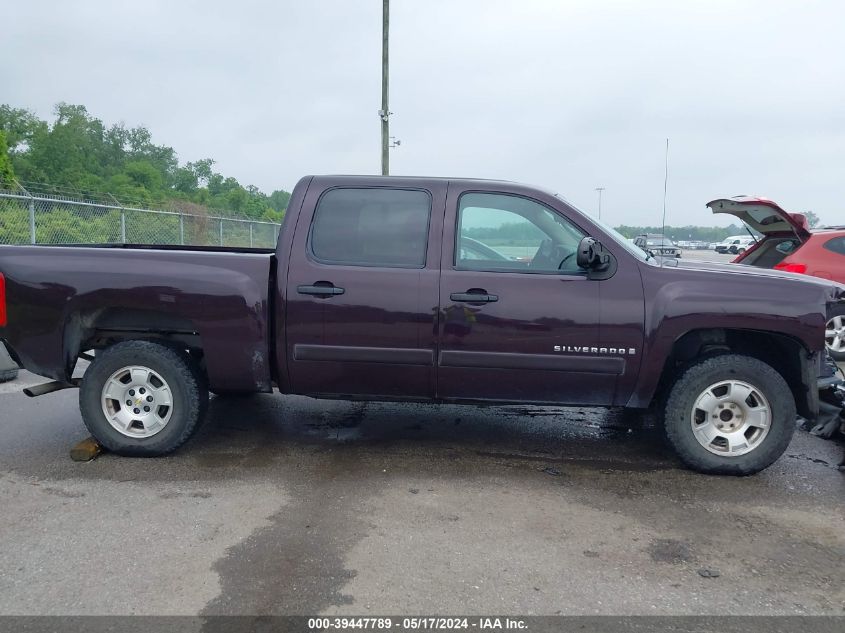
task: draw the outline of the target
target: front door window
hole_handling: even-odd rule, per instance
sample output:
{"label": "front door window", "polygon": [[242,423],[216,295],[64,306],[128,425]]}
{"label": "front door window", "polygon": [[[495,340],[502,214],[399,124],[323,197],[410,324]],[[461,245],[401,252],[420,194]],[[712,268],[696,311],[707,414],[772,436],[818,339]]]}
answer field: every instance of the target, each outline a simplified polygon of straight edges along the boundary
{"label": "front door window", "polygon": [[457,269],[468,270],[538,273],[581,274],[585,272],[576,265],[577,246],[585,233],[540,203],[513,195],[483,193],[467,193],[460,197],[455,265]]}

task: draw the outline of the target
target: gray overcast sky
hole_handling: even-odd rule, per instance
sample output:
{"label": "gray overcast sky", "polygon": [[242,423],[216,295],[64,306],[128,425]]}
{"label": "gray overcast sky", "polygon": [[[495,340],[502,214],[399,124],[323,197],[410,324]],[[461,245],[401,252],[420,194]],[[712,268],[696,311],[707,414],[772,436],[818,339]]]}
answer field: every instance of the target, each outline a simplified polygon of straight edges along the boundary
{"label": "gray overcast sky", "polygon": [[[671,138],[668,224],[727,224],[728,220],[713,219],[703,205],[708,199],[742,193],[767,195],[791,210],[814,210],[826,223],[845,222],[842,185],[845,138],[845,3],[836,1],[765,1],[393,0],[391,14],[391,132],[403,142],[392,154],[392,174],[502,177],[551,187],[585,210],[596,210],[595,186],[604,186],[603,217],[614,224],[660,224],[665,137]],[[379,136],[381,0],[247,1],[27,1],[6,6],[0,50],[0,100],[49,118],[56,102],[81,103],[107,123],[146,124],[157,142],[174,146],[182,161],[212,157],[218,170],[267,191],[291,187],[305,173],[378,173]]]}

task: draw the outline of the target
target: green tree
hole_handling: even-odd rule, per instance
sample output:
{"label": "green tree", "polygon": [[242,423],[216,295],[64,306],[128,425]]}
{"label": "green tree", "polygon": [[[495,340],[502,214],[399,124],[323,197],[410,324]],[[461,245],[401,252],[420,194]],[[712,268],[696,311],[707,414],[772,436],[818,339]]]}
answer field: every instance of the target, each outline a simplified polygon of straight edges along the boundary
{"label": "green tree", "polygon": [[0,129],[0,188],[5,189],[9,189],[13,187],[15,178],[14,171],[11,159],[9,155],[5,132]]}
{"label": "green tree", "polygon": [[27,150],[33,138],[47,127],[47,123],[38,119],[33,112],[23,109],[17,109],[3,103],[0,107],[0,128],[5,132],[10,154],[14,154]]}
{"label": "green tree", "polygon": [[83,105],[60,103],[55,106],[53,122],[42,121],[31,111],[0,104],[0,130],[5,133],[8,149],[4,155],[20,181],[38,191],[102,198],[108,193],[129,206],[157,205],[176,209],[181,204],[197,212],[193,205],[213,210],[217,214],[239,214],[251,218],[281,218],[291,194],[283,190],[276,190],[269,197],[254,186],[244,187],[236,179],[213,171],[214,160],[207,158],[181,164],[173,148],[155,143],[149,130],[141,126],[127,127],[121,123],[108,126],[94,116]]}
{"label": "green tree", "polygon": [[213,159],[207,158],[192,162],[187,163],[187,167],[193,171],[199,182],[207,184],[212,174],[212,167],[214,163]]}
{"label": "green tree", "polygon": [[743,235],[748,233],[744,227],[731,224],[727,227],[683,226],[679,227],[675,226],[633,226],[621,225],[615,229],[628,238],[633,238],[641,234],[663,234],[675,240],[682,240],[716,242],[721,241],[731,235]]}
{"label": "green tree", "polygon": [[[155,142],[149,130],[143,126],[129,127],[121,123],[108,125],[78,104],[58,103],[50,121],[42,120],[31,111],[0,104],[0,133],[6,142],[0,141],[0,187],[7,186],[13,176],[33,191],[66,195],[98,201],[114,196],[122,205],[177,210],[197,216],[185,229],[187,238],[194,243],[215,244],[219,239],[218,225],[203,218],[207,215],[235,216],[274,222],[282,220],[290,194],[280,189],[269,196],[253,186],[243,187],[236,178],[213,172],[214,161],[209,158],[180,163],[174,148]],[[96,208],[83,218],[72,206],[56,204],[38,211],[37,236],[40,241],[83,242],[114,242],[121,240],[119,212]],[[177,243],[181,238],[180,223],[172,216],[145,217],[144,222],[129,221],[127,239],[131,242]],[[29,239],[28,205],[17,200],[0,199],[0,243],[26,243]],[[248,228],[234,224],[226,227],[228,243],[246,245],[251,242]],[[256,244],[271,245],[275,235],[273,227],[255,226],[253,238]]]}
{"label": "green tree", "polygon": [[199,184],[198,178],[195,173],[190,167],[190,163],[185,167],[178,167],[175,171],[172,179],[174,188],[178,191],[187,194],[191,194],[197,191]]}
{"label": "green tree", "polygon": [[126,163],[124,167],[124,173],[132,179],[137,185],[146,189],[152,192],[161,190],[163,186],[163,175],[153,164],[146,160],[134,160]]}
{"label": "green tree", "polygon": [[819,217],[812,211],[805,211],[801,213],[805,216],[805,217],[810,228],[814,228],[818,226],[820,221]]}
{"label": "green tree", "polygon": [[268,198],[268,202],[271,208],[276,211],[285,211],[288,205],[291,195],[289,192],[282,190],[274,190]]}

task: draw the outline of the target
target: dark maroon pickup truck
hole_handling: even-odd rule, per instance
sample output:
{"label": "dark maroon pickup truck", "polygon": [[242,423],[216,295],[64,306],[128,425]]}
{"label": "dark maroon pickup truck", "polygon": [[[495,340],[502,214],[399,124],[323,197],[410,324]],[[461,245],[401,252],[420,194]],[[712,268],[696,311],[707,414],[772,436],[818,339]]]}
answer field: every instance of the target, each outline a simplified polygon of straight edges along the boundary
{"label": "dark maroon pickup truck", "polygon": [[[818,410],[816,383],[821,360],[827,304],[843,299],[842,286],[802,276],[741,266],[653,258],[553,193],[509,182],[433,178],[322,176],[303,178],[295,187],[275,252],[246,249],[130,246],[0,247],[0,335],[20,366],[56,381],[30,390],[32,396],[79,385],[82,417],[90,432],[108,449],[126,455],[160,455],[176,449],[189,438],[204,416],[209,390],[217,395],[278,391],[324,398],[467,403],[533,403],[656,409],[674,448],[689,467],[709,473],[749,474],[767,467],[783,453],[795,428],[796,413],[812,419]],[[80,384],[71,377],[78,358],[93,359]]]}

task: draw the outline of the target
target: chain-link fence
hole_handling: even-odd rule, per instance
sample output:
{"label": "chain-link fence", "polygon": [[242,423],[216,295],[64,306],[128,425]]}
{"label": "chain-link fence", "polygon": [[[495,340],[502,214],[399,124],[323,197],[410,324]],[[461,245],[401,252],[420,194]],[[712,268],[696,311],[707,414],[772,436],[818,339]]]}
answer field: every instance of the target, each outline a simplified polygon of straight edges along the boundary
{"label": "chain-link fence", "polygon": [[246,219],[128,207],[69,199],[62,197],[15,192],[0,192],[0,244],[121,244],[225,246],[230,247],[275,248],[280,224]]}

